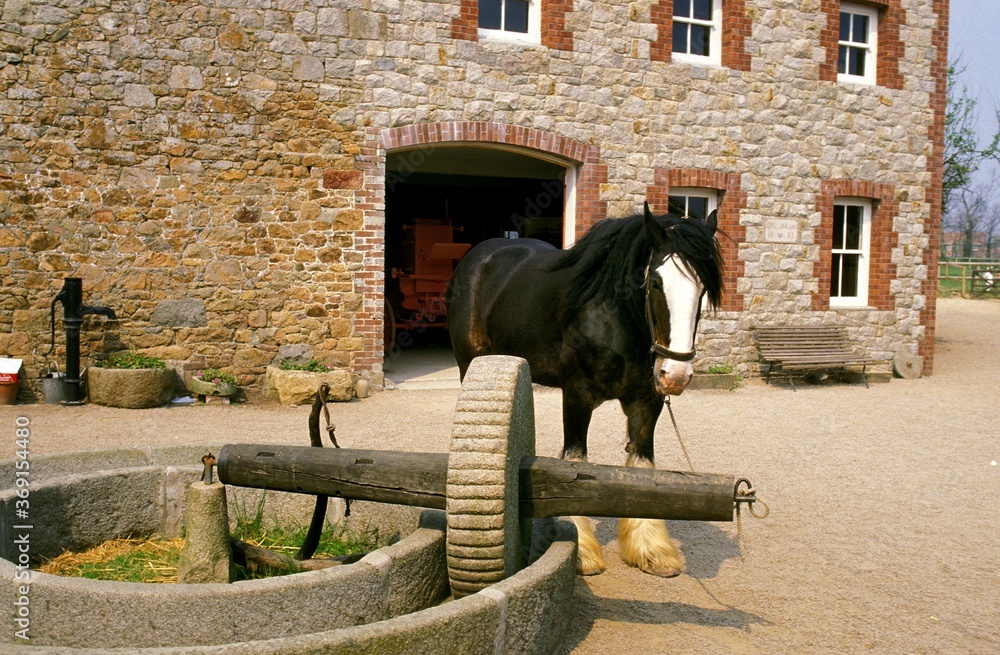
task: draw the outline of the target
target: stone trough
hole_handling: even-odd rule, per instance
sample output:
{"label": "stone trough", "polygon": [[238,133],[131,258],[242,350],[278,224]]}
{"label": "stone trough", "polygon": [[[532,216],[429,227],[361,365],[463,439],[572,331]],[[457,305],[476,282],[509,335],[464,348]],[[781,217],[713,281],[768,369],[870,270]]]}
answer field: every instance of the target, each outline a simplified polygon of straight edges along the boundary
{"label": "stone trough", "polygon": [[[220,452],[217,444],[197,446],[81,452],[31,458],[30,529],[16,517],[16,461],[0,462],[0,606],[6,628],[0,632],[0,643],[21,644],[19,652],[56,653],[256,654],[363,653],[549,653],[562,641],[575,570],[575,530],[568,521],[546,519],[533,522],[529,565],[476,592],[453,601],[449,584],[445,512],[371,503],[352,503],[350,522],[374,525],[397,540],[353,564],[276,578],[224,584],[173,585],[109,582],[53,576],[32,571],[25,583],[19,542],[25,541],[32,566],[67,549],[83,549],[112,538],[134,534],[179,535],[183,526],[187,487],[199,478],[202,467],[194,465],[206,451]],[[267,511],[279,520],[307,521],[312,497],[268,491]],[[496,389],[509,395],[507,423],[527,420],[533,433],[533,412],[513,400],[519,384],[501,380]],[[243,503],[253,507],[259,491],[229,487],[230,508]],[[15,637],[18,616],[30,620],[28,643]],[[477,429],[469,417],[455,428],[468,440]],[[495,410],[481,428],[498,437]],[[329,510],[341,519],[342,505],[336,501]],[[500,409],[494,394],[490,409]]]}

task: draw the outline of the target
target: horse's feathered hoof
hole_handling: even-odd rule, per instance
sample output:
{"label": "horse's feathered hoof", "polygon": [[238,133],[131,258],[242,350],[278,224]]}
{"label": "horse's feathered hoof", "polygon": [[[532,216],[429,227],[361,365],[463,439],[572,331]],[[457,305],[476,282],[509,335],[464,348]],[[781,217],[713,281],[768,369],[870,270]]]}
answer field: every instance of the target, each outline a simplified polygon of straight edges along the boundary
{"label": "horse's feathered hoof", "polygon": [[682,572],[682,569],[672,568],[653,568],[649,569],[641,569],[645,572],[659,577],[668,578],[678,577]]}
{"label": "horse's feathered hoof", "polygon": [[641,519],[620,519],[619,524],[619,547],[623,560],[628,564],[650,574],[666,578],[675,577],[683,571],[684,563],[684,556],[671,540],[663,521],[657,521]]}
{"label": "horse's feathered hoof", "polygon": [[586,576],[597,575],[602,573],[607,569],[603,561],[596,561],[598,562],[590,561],[586,562],[582,559],[578,559],[577,566],[577,572],[579,575]]}
{"label": "horse's feathered hoof", "polygon": [[577,570],[578,574],[586,576],[601,574],[607,569],[601,551],[601,547],[594,533],[589,520],[583,517],[571,517],[577,527],[578,535],[578,549]]}

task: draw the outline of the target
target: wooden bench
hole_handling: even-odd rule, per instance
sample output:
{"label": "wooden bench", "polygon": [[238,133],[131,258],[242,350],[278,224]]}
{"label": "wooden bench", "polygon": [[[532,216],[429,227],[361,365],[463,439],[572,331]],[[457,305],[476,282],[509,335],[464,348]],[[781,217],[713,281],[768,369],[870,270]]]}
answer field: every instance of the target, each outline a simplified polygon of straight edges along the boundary
{"label": "wooden bench", "polygon": [[845,370],[854,367],[861,367],[862,380],[868,389],[868,382],[866,372],[867,366],[884,362],[870,356],[849,341],[846,328],[839,326],[820,326],[782,326],[760,327],[755,328],[757,343],[762,361],[768,364],[766,382],[770,381],[771,373],[777,370],[788,373],[791,386],[795,389],[792,373],[805,373],[817,371]]}

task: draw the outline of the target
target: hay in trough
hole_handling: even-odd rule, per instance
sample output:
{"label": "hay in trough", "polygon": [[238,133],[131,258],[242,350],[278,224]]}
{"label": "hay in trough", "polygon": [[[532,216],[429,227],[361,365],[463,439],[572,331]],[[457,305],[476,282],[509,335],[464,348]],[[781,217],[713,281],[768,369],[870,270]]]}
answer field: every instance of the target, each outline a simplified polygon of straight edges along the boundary
{"label": "hay in trough", "polygon": [[179,539],[120,538],[107,541],[81,553],[65,552],[47,562],[39,568],[40,572],[56,575],[114,581],[157,583],[177,583],[177,562],[185,540]]}

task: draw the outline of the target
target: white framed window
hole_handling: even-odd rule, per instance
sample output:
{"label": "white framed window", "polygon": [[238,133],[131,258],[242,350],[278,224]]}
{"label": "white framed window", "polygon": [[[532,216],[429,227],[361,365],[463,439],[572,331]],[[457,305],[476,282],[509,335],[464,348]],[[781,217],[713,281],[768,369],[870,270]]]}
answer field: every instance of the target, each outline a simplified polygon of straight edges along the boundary
{"label": "white framed window", "polygon": [[867,306],[870,255],[872,200],[860,198],[835,198],[832,230],[830,303],[831,307]]}
{"label": "white framed window", "polygon": [[718,200],[718,192],[714,189],[695,187],[671,187],[668,195],[669,199],[668,209],[669,213],[686,218],[690,218],[704,221],[712,211],[717,210]]}
{"label": "white framed window", "polygon": [[721,28],[722,0],[674,0],[673,7],[672,40],[672,60],[682,62],[721,65]]}
{"label": "white framed window", "polygon": [[843,3],[840,12],[838,70],[838,81],[871,84],[876,84],[876,69],[878,18],[878,11],[873,7]]}
{"label": "white framed window", "polygon": [[541,42],[541,14],[540,10],[541,0],[479,0],[478,5],[479,17],[478,30],[480,39],[510,41],[537,44]]}

